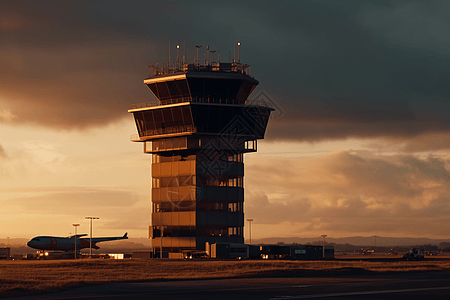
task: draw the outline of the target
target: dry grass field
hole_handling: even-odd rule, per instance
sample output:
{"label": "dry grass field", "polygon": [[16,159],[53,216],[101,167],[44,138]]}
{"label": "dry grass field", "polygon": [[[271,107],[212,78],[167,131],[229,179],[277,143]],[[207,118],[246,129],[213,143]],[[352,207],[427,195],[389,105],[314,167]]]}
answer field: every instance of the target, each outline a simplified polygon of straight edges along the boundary
{"label": "dry grass field", "polygon": [[0,261],[0,297],[53,291],[91,284],[114,282],[196,279],[271,276],[293,276],[297,277],[320,276],[356,276],[364,274],[381,274],[395,272],[450,270],[450,259],[442,259],[436,260],[427,260],[419,262],[412,262],[396,261],[388,262],[339,260],[333,261],[228,261],[202,260],[187,261],[179,260],[107,260],[95,259],[47,261]]}

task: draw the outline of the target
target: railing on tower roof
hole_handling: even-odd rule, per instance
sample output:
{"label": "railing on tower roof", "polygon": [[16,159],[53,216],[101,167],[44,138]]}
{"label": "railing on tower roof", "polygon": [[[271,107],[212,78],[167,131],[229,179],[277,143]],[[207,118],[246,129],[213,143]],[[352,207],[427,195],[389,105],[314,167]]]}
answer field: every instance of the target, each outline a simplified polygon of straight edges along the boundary
{"label": "railing on tower roof", "polygon": [[161,128],[153,130],[146,130],[141,132],[141,137],[139,134],[135,134],[131,135],[131,141],[140,141],[141,139],[142,138],[155,136],[160,135],[178,134],[187,133],[193,133],[197,132],[197,127],[191,126],[172,126],[174,127],[165,128]]}
{"label": "railing on tower roof", "polygon": [[239,73],[250,76],[250,65],[244,64],[237,62],[229,63],[211,62],[203,64],[192,63],[188,64],[179,62],[172,65],[165,63],[162,67],[156,66],[147,66],[152,70],[155,75],[148,77],[150,78],[178,73],[193,72],[199,71],[200,72],[228,72]]}

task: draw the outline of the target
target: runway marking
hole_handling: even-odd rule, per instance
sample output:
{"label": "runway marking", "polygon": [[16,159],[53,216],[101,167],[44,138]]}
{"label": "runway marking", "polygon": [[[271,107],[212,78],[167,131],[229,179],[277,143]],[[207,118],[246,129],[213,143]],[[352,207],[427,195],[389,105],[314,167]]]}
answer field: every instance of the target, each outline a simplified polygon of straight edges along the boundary
{"label": "runway marking", "polygon": [[362,295],[381,294],[394,293],[411,292],[422,291],[437,290],[441,290],[450,289],[450,287],[436,287],[432,288],[426,288],[406,289],[390,290],[372,291],[350,292],[337,293],[319,294],[304,295],[286,296],[278,296],[275,298],[270,298],[270,300],[296,299],[321,298],[319,297],[338,297],[343,296]]}

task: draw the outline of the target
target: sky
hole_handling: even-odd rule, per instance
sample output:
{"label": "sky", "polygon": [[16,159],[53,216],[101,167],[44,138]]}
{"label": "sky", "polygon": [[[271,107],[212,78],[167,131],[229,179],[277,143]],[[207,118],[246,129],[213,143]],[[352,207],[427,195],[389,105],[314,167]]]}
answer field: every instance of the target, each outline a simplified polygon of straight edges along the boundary
{"label": "sky", "polygon": [[245,154],[245,218],[253,218],[251,238],[280,237],[313,237],[325,234],[331,237],[368,236],[450,238],[450,71],[449,1],[443,1],[242,1],[28,1],[0,1],[0,237],[26,238],[38,235],[67,235],[75,233],[72,224],[79,223],[78,233],[88,233],[89,225],[86,216],[100,217],[94,223],[94,236],[118,236],[128,231],[130,237],[147,237],[150,220],[150,156],[142,154],[142,144],[129,141],[136,131],[132,115],[127,112],[132,104],[156,100],[142,81],[153,73],[145,66],[165,63],[170,53],[174,61],[178,44],[189,62],[193,62],[197,45],[201,45],[200,59],[208,45],[224,63],[232,59],[234,44],[240,42],[240,60],[251,66],[251,75],[261,82],[249,99],[262,95],[277,109],[272,114],[264,140],[258,142],[258,153]]}

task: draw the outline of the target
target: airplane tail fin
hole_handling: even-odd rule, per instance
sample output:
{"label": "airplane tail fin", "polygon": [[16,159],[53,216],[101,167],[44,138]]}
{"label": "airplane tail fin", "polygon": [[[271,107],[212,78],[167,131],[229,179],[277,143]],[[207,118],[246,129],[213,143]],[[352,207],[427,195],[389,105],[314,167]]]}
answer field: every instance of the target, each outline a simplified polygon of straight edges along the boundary
{"label": "airplane tail fin", "polygon": [[127,234],[127,232],[126,232],[123,237],[124,239],[128,239]]}

